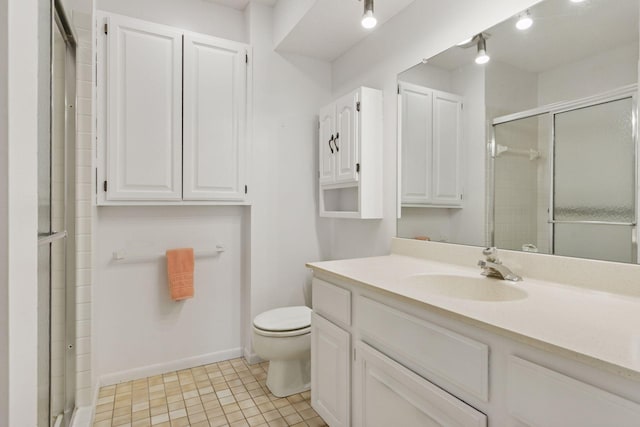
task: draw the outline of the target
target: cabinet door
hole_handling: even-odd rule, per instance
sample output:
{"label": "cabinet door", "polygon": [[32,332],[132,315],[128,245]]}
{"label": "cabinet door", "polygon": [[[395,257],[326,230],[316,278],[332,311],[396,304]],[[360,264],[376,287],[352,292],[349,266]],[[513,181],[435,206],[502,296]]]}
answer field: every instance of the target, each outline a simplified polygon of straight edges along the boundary
{"label": "cabinet door", "polygon": [[461,116],[462,108],[462,98],[456,95],[440,92],[434,92],[433,101],[433,150],[434,164],[433,187],[433,202],[438,204],[457,205],[461,204],[462,191],[461,174],[461,164],[462,124]]}
{"label": "cabinet door", "polygon": [[107,45],[107,182],[107,200],[181,200],[182,104],[182,34],[167,27],[120,16],[108,16],[107,21],[108,26]]}
{"label": "cabinet door", "polygon": [[487,427],[487,416],[478,411],[417,375],[364,343],[358,342],[356,346],[356,360],[354,370],[354,425],[360,427],[386,427],[391,426],[414,427]]}
{"label": "cabinet door", "polygon": [[400,86],[400,104],[401,124],[400,133],[402,163],[401,180],[401,204],[428,204],[431,200],[432,183],[433,121],[433,93],[431,89],[402,82]]}
{"label": "cabinet door", "polygon": [[336,159],[334,146],[335,136],[335,104],[332,104],[320,110],[319,127],[319,165],[320,171],[319,180],[320,184],[329,184],[334,182],[335,166]]}
{"label": "cabinet door", "polygon": [[244,177],[246,110],[246,86],[247,64],[245,60],[247,53],[244,45],[210,37],[185,34],[184,39],[184,150],[183,199],[188,200],[243,200],[245,195],[245,175]]}
{"label": "cabinet door", "polygon": [[313,407],[330,427],[345,427],[350,426],[350,334],[317,314],[313,312],[312,316],[311,367],[311,401]]}
{"label": "cabinet door", "polygon": [[359,100],[358,91],[345,96],[336,101],[336,133],[334,146],[336,150],[336,169],[335,182],[340,183],[357,182],[358,176],[356,165],[359,161],[358,159],[359,131],[358,133],[359,120],[357,108],[357,104]]}

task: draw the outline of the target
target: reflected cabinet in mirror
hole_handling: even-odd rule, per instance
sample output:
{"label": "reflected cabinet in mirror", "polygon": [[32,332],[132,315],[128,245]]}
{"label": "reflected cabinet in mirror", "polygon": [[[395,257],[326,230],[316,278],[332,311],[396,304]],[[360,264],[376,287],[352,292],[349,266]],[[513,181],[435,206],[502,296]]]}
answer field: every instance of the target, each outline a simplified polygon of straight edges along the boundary
{"label": "reflected cabinet in mirror", "polygon": [[399,205],[398,236],[436,241],[623,262],[638,262],[637,239],[638,186],[637,159],[638,28],[639,0],[590,0],[575,3],[569,0],[546,0],[522,12],[533,18],[531,27],[518,29],[519,14],[401,73],[398,78]]}

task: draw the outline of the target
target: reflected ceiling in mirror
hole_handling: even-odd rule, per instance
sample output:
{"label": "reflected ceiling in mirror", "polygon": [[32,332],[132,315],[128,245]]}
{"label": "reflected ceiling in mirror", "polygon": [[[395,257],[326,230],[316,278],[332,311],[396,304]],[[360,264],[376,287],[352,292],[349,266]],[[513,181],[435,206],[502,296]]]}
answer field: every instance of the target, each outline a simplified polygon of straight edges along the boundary
{"label": "reflected ceiling in mirror", "polygon": [[[567,0],[547,0],[527,9],[534,23],[526,30],[516,29],[517,15],[474,36],[461,46],[455,46],[399,74],[399,168],[401,216],[398,220],[398,236],[480,246],[496,246],[510,249],[625,262],[638,261],[636,127],[638,64],[638,0],[589,0],[578,4]],[[485,50],[491,61],[479,66],[475,60]]]}

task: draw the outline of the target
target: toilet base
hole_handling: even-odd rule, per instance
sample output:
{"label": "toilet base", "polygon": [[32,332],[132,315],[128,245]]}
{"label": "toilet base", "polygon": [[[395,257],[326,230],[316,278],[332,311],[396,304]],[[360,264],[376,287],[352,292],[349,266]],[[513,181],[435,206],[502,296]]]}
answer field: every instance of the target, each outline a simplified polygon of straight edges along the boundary
{"label": "toilet base", "polygon": [[306,391],[310,389],[310,358],[305,359],[287,360],[271,360],[269,364],[266,384],[272,394],[278,397],[284,397]]}

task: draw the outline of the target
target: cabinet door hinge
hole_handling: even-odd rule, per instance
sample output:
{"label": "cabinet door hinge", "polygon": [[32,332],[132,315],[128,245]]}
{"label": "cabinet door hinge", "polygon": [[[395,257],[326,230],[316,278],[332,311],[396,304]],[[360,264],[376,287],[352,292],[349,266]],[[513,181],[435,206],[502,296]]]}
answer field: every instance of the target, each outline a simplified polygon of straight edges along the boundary
{"label": "cabinet door hinge", "polygon": [[360,171],[360,163],[356,163],[356,172],[359,173]]}
{"label": "cabinet door hinge", "polygon": [[356,103],[356,111],[360,112],[361,110],[361,102],[359,101],[357,102]]}
{"label": "cabinet door hinge", "polygon": [[108,184],[107,186],[107,181],[106,179],[103,183],[103,191],[106,192],[107,192]]}
{"label": "cabinet door hinge", "polygon": [[248,53],[245,53],[245,63],[248,64]]}
{"label": "cabinet door hinge", "polygon": [[104,25],[104,34],[107,35],[108,33],[108,25],[106,22]]}
{"label": "cabinet door hinge", "polygon": [[248,186],[246,185],[245,184],[244,189],[245,194],[249,193],[248,192]]}
{"label": "cabinet door hinge", "polygon": [[356,348],[353,348],[353,360],[356,361]]}
{"label": "cabinet door hinge", "polygon": [[398,84],[397,89],[397,94],[400,94],[400,87]]}

